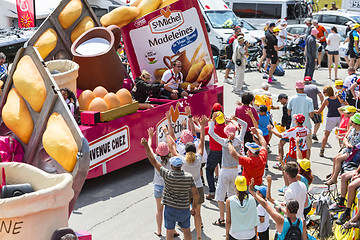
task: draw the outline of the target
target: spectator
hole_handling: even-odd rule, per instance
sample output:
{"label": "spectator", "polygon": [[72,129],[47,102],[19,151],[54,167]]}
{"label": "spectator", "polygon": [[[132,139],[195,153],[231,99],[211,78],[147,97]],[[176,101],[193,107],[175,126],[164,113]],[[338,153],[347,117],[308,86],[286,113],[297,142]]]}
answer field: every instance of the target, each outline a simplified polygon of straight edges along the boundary
{"label": "spectator", "polygon": [[306,39],[310,34],[311,36],[311,30],[315,27],[312,24],[312,20],[311,18],[307,18],[303,21],[307,27],[305,34],[298,37],[304,38]]}
{"label": "spectator", "polygon": [[[343,225],[343,228],[346,229],[356,228],[360,228],[360,211],[357,211],[354,217],[348,221],[348,222]],[[357,194],[358,202],[358,209],[360,209],[360,193]]]}
{"label": "spectator", "polygon": [[350,105],[355,106],[357,93],[359,92],[359,88],[358,85],[354,87],[353,91],[352,92],[351,87],[357,80],[357,76],[354,68],[353,67],[349,67],[348,70],[349,77],[348,75],[343,82],[343,87],[346,92],[346,100]]}
{"label": "spectator", "polygon": [[339,80],[337,72],[338,72],[339,56],[340,46],[341,38],[340,33],[339,35],[337,29],[334,25],[331,29],[327,39],[327,43],[328,65],[329,75],[329,79],[331,79],[331,68],[333,63],[334,63],[335,78],[335,80]]}
{"label": "spectator", "polygon": [[333,169],[332,173],[328,175],[325,181],[327,185],[332,185],[337,183],[337,178],[341,170],[342,162],[343,162],[347,159],[351,152],[354,146],[358,144],[360,141],[360,113],[356,113],[350,118],[351,122],[352,128],[348,131],[343,139],[343,142],[344,146],[337,155],[334,156],[333,161]]}
{"label": "spectator", "polygon": [[269,140],[269,135],[268,126],[270,123],[270,115],[267,110],[267,108],[265,105],[261,105],[259,108],[259,122],[258,126],[261,131],[263,132],[263,136],[267,144],[269,144],[270,138]]}
{"label": "spectator", "polygon": [[[259,217],[260,223],[257,228],[257,229],[259,240],[269,240],[269,230],[270,224],[269,219],[270,215],[269,214],[264,207],[260,204],[257,207],[257,212]],[[265,186],[255,186],[256,193],[266,201],[267,193],[267,187]]]}
{"label": "spectator", "polygon": [[[250,92],[244,92],[246,93],[242,95],[241,100],[243,105],[241,106],[236,107],[235,116],[243,120],[247,123],[247,130],[244,139],[244,144],[248,142],[253,142],[252,133],[251,135],[250,128],[254,126],[250,116],[246,113],[247,109],[251,110],[256,121],[258,122],[259,120],[258,114],[254,108],[250,106],[254,99],[254,95]],[[245,147],[245,153],[247,150],[246,145]]]}
{"label": "spectator", "polygon": [[[305,221],[297,216],[297,212],[299,212],[299,203],[296,199],[292,199],[287,202],[285,208],[279,205],[275,207],[275,209],[270,206],[263,198],[261,198],[260,194],[253,191],[253,182],[249,187],[249,191],[250,193],[260,205],[264,207],[265,209],[276,223],[276,234],[275,239],[284,240],[287,233],[290,228],[290,226],[294,225],[299,227],[301,234],[301,240],[307,240],[307,234],[306,225]],[[287,217],[286,217],[280,213],[285,213]]]}
{"label": "spectator", "polygon": [[246,56],[248,56],[248,49],[249,43],[245,41],[244,37],[242,36],[237,37],[238,44],[235,46],[232,60],[235,64],[235,71],[234,88],[233,92],[236,94],[241,95],[243,94],[243,90],[242,90],[244,82],[244,76],[246,64]]}
{"label": "spectator", "polygon": [[6,61],[6,55],[2,52],[0,52],[0,80],[4,81],[5,83],[7,76],[7,67],[5,63]]}
{"label": "spectator", "polygon": [[246,236],[246,239],[252,240],[257,240],[256,227],[260,223],[257,214],[256,203],[253,196],[248,195],[247,190],[247,179],[243,176],[237,176],[235,182],[237,192],[236,196],[229,197],[226,201],[226,210],[227,214],[226,223],[226,239],[228,240],[245,239],[244,236]]}
{"label": "spectator", "polygon": [[289,185],[285,191],[284,198],[285,198],[285,202],[288,203],[292,200],[297,200],[299,204],[299,206],[298,210],[296,214],[296,217],[300,218],[304,218],[304,208],[308,206],[307,190],[306,185],[302,182],[297,180],[297,176],[299,172],[299,168],[296,162],[287,162],[284,167],[285,177],[289,183]]}
{"label": "spectator", "polygon": [[[279,23],[279,27],[280,31],[277,37],[278,41],[278,47],[285,47],[287,42],[288,36],[293,37],[295,37],[299,35],[294,35],[288,32],[287,31],[286,26],[287,28],[287,21],[285,19],[281,19]],[[284,54],[283,48],[282,50],[278,52],[278,55],[279,57],[284,55]]]}
{"label": "spectator", "polygon": [[318,49],[318,63],[317,68],[320,68],[321,66],[322,50],[328,51],[326,49],[327,43],[326,39],[328,34],[327,30],[321,25],[319,25],[317,20],[313,18],[312,23],[317,30],[318,30],[317,39],[318,40],[319,40],[320,45]]}
{"label": "spectator", "polygon": [[248,157],[240,155],[234,147],[232,143],[233,139],[234,139],[234,135],[230,135],[228,138],[228,145],[229,151],[232,157],[238,160],[240,165],[244,166],[243,167],[242,175],[250,182],[250,179],[253,178],[255,179],[255,185],[262,185],[262,176],[263,176],[267,159],[267,145],[265,140],[256,128],[252,127],[251,131],[259,140],[261,146],[255,143],[247,143],[245,144],[248,149],[247,153]]}
{"label": "spectator", "polygon": [[316,40],[315,36],[317,35],[319,31],[315,28],[314,28],[312,29],[311,30],[311,34],[306,37],[306,59],[305,72],[305,76],[310,76],[312,80],[313,79],[314,69],[315,71],[316,51]]}
{"label": "spectator", "polygon": [[[310,118],[312,118],[314,113],[314,108],[313,103],[311,98],[307,97],[304,91],[305,86],[303,82],[299,81],[296,82],[296,87],[297,95],[293,96],[289,101],[288,106],[288,113],[291,117],[294,114],[301,114],[305,116],[304,126],[306,126],[310,131],[306,140],[307,148],[307,154],[306,158],[309,159],[310,157],[310,149],[312,144],[311,139],[311,127]],[[296,125],[294,121],[292,121],[292,125],[290,126],[292,126]]]}
{"label": "spectator", "polygon": [[[264,30],[265,34],[264,35],[261,39],[262,47],[262,56],[259,61],[259,64],[257,69],[261,74],[262,70],[261,72],[263,62],[266,58],[266,34],[269,28],[271,22],[269,21],[267,21],[265,26],[263,30]],[[265,63],[264,71],[266,71],[268,66],[268,62],[269,63],[268,61],[266,65]],[[275,23],[274,26],[271,28],[275,27]],[[264,76],[267,78],[267,75]]]}
{"label": "spectator", "polygon": [[[304,85],[305,83],[304,91],[307,96],[312,99],[313,103],[313,106],[314,110],[318,110],[318,97],[320,100],[321,105],[324,101],[324,97],[322,93],[316,85],[312,84],[312,81],[311,77],[307,76],[304,79]],[[312,140],[317,141],[318,141],[317,134],[317,132],[322,122],[322,118],[321,114],[317,114],[315,112],[311,118],[314,124],[314,130],[312,134]]]}
{"label": "spectator", "polygon": [[348,46],[348,51],[350,58],[349,67],[354,67],[354,68],[356,71],[358,67],[360,62],[360,58],[359,44],[359,40],[360,24],[356,23],[353,28],[349,33],[348,37],[349,41]]}
{"label": "spectator", "polygon": [[169,80],[169,82],[165,84],[157,83],[158,82],[151,83],[151,75],[145,70],[143,70],[141,75],[139,77],[135,78],[135,85],[133,89],[132,90],[132,96],[135,100],[139,102],[139,109],[147,109],[155,107],[151,104],[147,103],[146,102],[152,90],[153,91],[160,91],[161,88],[165,88],[169,92],[173,90],[170,87],[171,82]]}
{"label": "spectator", "polygon": [[334,11],[337,10],[339,9],[336,7],[336,2],[332,2],[331,5],[332,3],[332,7],[329,9]]}
{"label": "spectator", "polygon": [[328,4],[324,4],[324,7],[320,10],[323,11],[327,11],[328,9]]}
{"label": "spectator", "polygon": [[[168,170],[162,166],[159,162],[156,161],[149,145],[146,139],[142,137],[141,143],[145,148],[147,156],[150,162],[156,169],[164,179],[165,186],[163,195],[162,204],[165,205],[164,216],[166,232],[166,239],[173,239],[175,226],[176,222],[181,227],[184,234],[184,239],[187,240],[191,239],[190,224],[190,215],[195,215],[199,196],[198,191],[194,183],[194,179],[190,173],[184,172],[181,168],[183,161],[181,157],[174,157],[170,158],[170,163],[172,170]],[[189,209],[189,188],[192,192],[193,196],[192,210]]]}
{"label": "spectator", "polygon": [[[234,64],[234,63],[232,60],[232,58],[230,58],[226,66],[224,80],[225,83],[229,83],[232,84],[231,77],[229,76],[230,70],[234,70],[235,71]],[[235,44],[233,44],[234,40],[236,40],[239,35],[241,32],[241,27],[239,26],[235,26],[234,30],[234,34],[229,38],[228,43],[233,53],[234,47],[235,49]],[[235,76],[235,72],[234,73]]]}
{"label": "spectator", "polygon": [[338,108],[338,110],[341,115],[341,120],[339,125],[340,126],[336,128],[335,133],[337,133],[337,137],[339,140],[340,148],[342,145],[342,141],[345,135],[348,131],[350,127],[349,120],[350,122],[350,117],[352,117],[356,112],[356,108],[352,106],[348,105],[349,106],[346,106]]}
{"label": "spectator", "polygon": [[163,88],[162,92],[162,96],[163,95],[170,98],[175,100],[183,97],[188,96],[188,94],[185,90],[180,87],[180,85],[183,81],[183,75],[181,72],[182,67],[182,63],[178,60],[177,60],[172,63],[173,67],[172,69],[169,69],[164,72],[162,76],[161,83],[165,85],[170,82],[170,85],[168,85],[170,89]]}
{"label": "spectator", "polygon": [[[344,211],[344,212],[336,222],[339,225],[343,225],[346,221],[350,220],[351,208],[355,199],[356,195],[357,189],[360,185],[360,166],[355,170],[346,172],[341,175],[341,195],[339,201],[334,203],[329,209],[329,211],[334,212],[339,212]],[[345,205],[345,199],[346,201],[346,206]],[[346,200],[346,196],[347,196],[347,200]]]}
{"label": "spectator", "polygon": [[[226,196],[230,196],[235,195],[235,191],[234,184],[235,179],[238,174],[238,168],[239,162],[231,156],[229,151],[227,142],[227,138],[222,138],[215,133],[214,130],[215,120],[218,114],[219,113],[215,113],[209,123],[209,135],[217,142],[222,145],[222,161],[221,166],[222,166],[217,185],[215,198],[218,202],[220,217],[217,221],[214,222],[214,225],[221,226],[225,226],[225,220],[224,216],[225,206],[224,204]],[[234,138],[233,143],[234,148],[239,152],[240,152],[243,145],[244,137],[246,132],[247,126],[246,122],[233,116],[233,120],[237,121],[237,122],[241,127],[241,131],[239,136]],[[224,128],[224,132],[228,138],[231,134],[235,135],[237,129],[236,126],[230,123]]]}
{"label": "spectator", "polygon": [[334,95],[334,91],[332,87],[330,86],[325,86],[323,90],[324,96],[328,97],[322,104],[320,108],[320,109],[314,111],[314,113],[318,114],[322,113],[326,106],[328,107],[328,112],[326,118],[326,123],[324,135],[321,143],[321,147],[319,156],[324,158],[324,154],[326,143],[327,145],[328,138],[333,129],[339,126],[341,119],[340,112],[339,114],[338,108],[341,107],[341,103],[343,102],[340,98]]}
{"label": "spectator", "polygon": [[[222,155],[222,145],[216,141],[209,135],[209,147],[210,151],[207,159],[206,168],[206,175],[209,188],[209,194],[205,196],[207,200],[211,200],[215,198],[215,187],[214,172],[219,163],[221,165]],[[224,117],[220,115],[215,119],[214,132],[220,137],[225,138],[227,137],[224,131],[225,126],[226,126]],[[211,114],[210,120],[215,112],[222,112],[222,107],[220,103],[214,103]],[[205,133],[208,134],[209,130],[209,126],[205,128]]]}
{"label": "spectator", "polygon": [[346,24],[347,27],[345,31],[345,35],[348,36],[348,34],[352,29],[351,25],[355,24],[351,21],[348,21]]}
{"label": "spectator", "polygon": [[341,80],[335,80],[334,88],[335,86],[334,92],[335,96],[340,98],[342,101],[341,100],[342,105],[348,105],[348,103],[346,101],[346,92],[344,90],[343,85],[343,81]]}
{"label": "spectator", "polygon": [[278,53],[276,52],[283,48],[283,46],[281,47],[278,46],[278,41],[276,37],[278,36],[280,29],[276,27],[274,29],[273,27],[272,33],[267,35],[266,37],[267,41],[267,58],[269,58],[271,62],[271,64],[269,72],[268,83],[272,84],[274,79],[275,80],[277,79],[273,78],[273,74],[279,62],[278,57]]}
{"label": "spectator", "polygon": [[77,100],[74,93],[69,89],[67,88],[61,88],[60,91],[69,109],[73,116],[75,116],[76,113],[78,113]]}
{"label": "spectator", "polygon": [[273,30],[275,27],[275,23],[270,23],[268,28],[265,32],[265,39],[264,39],[266,47],[265,46],[266,52],[266,61],[264,67],[264,72],[263,79],[268,79],[269,75],[268,77],[269,70],[268,72],[268,66],[270,62],[270,58],[268,56],[268,39],[272,38]]}

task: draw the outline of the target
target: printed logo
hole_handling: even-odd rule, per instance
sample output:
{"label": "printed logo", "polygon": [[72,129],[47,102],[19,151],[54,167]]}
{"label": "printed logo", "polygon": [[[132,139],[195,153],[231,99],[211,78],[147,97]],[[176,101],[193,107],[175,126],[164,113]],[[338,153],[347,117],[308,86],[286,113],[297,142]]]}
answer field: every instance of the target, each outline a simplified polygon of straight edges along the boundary
{"label": "printed logo", "polygon": [[157,58],[157,53],[153,51],[147,51],[145,54],[146,61],[150,64],[154,64],[158,61]]}
{"label": "printed logo", "polygon": [[142,18],[140,19],[134,23],[134,25],[137,29],[138,28],[146,24],[146,22],[145,18]]}
{"label": "printed logo", "polygon": [[164,33],[175,29],[183,24],[184,22],[183,16],[181,11],[179,10],[171,11],[169,6],[165,9],[167,10],[161,9],[160,13],[162,14],[150,20],[149,23],[150,29],[153,34]]}

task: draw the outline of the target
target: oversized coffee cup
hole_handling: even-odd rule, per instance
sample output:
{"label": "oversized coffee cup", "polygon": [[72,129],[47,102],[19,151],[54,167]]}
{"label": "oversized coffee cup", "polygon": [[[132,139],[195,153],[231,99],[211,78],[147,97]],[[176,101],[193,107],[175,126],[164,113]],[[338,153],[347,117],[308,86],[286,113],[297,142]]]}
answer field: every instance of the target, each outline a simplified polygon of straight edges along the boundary
{"label": "oversized coffee cup", "polygon": [[182,69],[181,71],[183,75],[183,79],[185,80],[189,70],[191,66],[191,64],[186,55],[186,50],[183,50],[183,51],[176,54],[172,56],[164,56],[163,59],[164,64],[168,67],[167,68],[171,69],[173,64],[176,60],[179,60],[182,64]]}

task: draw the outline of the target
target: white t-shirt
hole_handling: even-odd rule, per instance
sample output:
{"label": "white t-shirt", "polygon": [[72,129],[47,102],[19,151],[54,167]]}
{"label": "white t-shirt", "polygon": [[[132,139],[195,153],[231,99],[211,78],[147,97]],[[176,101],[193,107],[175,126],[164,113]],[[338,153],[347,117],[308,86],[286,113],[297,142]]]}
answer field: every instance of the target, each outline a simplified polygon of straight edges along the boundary
{"label": "white t-shirt", "polygon": [[183,161],[182,170],[189,173],[193,176],[196,187],[197,188],[203,187],[203,184],[200,175],[200,171],[202,159],[202,157],[200,154],[196,153],[196,158],[194,163],[190,164],[185,161],[185,159],[183,159]]}
{"label": "white t-shirt", "polygon": [[303,182],[297,181],[292,183],[291,183],[286,190],[284,195],[286,204],[289,200],[293,199],[298,201],[299,203],[299,207],[298,211],[296,215],[297,218],[304,218],[304,210],[305,204],[307,197],[307,190],[306,186]]}
{"label": "white t-shirt", "polygon": [[329,51],[339,51],[340,49],[341,36],[337,33],[330,33],[327,38],[330,42],[330,44],[328,44],[326,49]]}
{"label": "white t-shirt", "polygon": [[[281,30],[280,31],[278,37],[277,35],[278,43],[278,47],[284,46],[286,44],[287,32],[286,28],[285,28]],[[285,39],[283,38],[281,37],[285,37]]]}
{"label": "white t-shirt", "polygon": [[[164,181],[162,176],[161,178],[159,171],[158,172],[155,168],[154,171],[154,175],[153,182],[154,184],[164,186]],[[167,169],[170,170],[172,169],[170,163],[169,159],[166,165],[163,166]],[[160,163],[161,164],[162,164],[161,157],[157,155],[155,155],[155,157],[156,161]]]}
{"label": "white t-shirt", "polygon": [[269,227],[270,226],[269,219],[269,214],[265,209],[264,207],[259,204],[257,207],[257,212],[259,217],[263,217],[265,218],[263,223],[260,223],[257,227],[257,231],[261,233],[266,231]]}
{"label": "white t-shirt", "polygon": [[168,86],[174,90],[178,89],[180,84],[182,83],[183,77],[182,73],[180,72],[177,74],[174,73],[172,69],[168,69],[163,73],[161,81],[167,83],[170,81],[171,81],[171,84]]}
{"label": "white t-shirt", "polygon": [[[343,82],[343,88],[344,88],[348,90],[350,90],[351,85],[357,81],[357,76],[356,74],[352,74],[352,75],[347,76]],[[359,87],[358,86],[355,88],[355,92],[358,92],[359,91]]]}

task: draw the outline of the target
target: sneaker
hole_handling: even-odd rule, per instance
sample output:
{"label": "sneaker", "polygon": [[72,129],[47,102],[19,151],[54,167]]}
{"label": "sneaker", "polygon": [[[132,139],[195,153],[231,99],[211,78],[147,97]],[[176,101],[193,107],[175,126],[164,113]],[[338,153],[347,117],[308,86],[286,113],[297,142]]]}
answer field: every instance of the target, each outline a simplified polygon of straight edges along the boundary
{"label": "sneaker", "polygon": [[278,80],[274,77],[272,77],[272,81],[276,81]]}
{"label": "sneaker", "polygon": [[282,165],[280,163],[276,163],[273,167],[274,169],[281,170],[283,169]]}
{"label": "sneaker", "polygon": [[229,78],[225,78],[224,81],[224,83],[232,84],[232,82]]}
{"label": "sneaker", "polygon": [[350,220],[350,215],[349,215],[344,212],[340,217],[340,218],[336,220],[336,224],[341,225],[343,225],[346,221]]}
{"label": "sneaker", "polygon": [[318,139],[316,135],[314,133],[312,136],[312,140],[318,141]]}
{"label": "sneaker", "polygon": [[268,79],[268,74],[266,73],[265,72],[262,78],[264,79]]}
{"label": "sneaker", "polygon": [[272,78],[268,78],[268,82],[269,84],[273,84],[274,82],[273,83]]}
{"label": "sneaker", "polygon": [[213,194],[207,194],[206,197],[207,200],[213,200],[215,197],[215,195]]}
{"label": "sneaker", "polygon": [[272,150],[270,149],[270,145],[267,146],[267,151],[268,153],[272,153]]}
{"label": "sneaker", "polygon": [[332,212],[340,212],[345,210],[346,208],[346,206],[344,205],[338,205],[340,204],[336,202],[330,206],[329,211]]}
{"label": "sneaker", "polygon": [[231,91],[237,95],[243,95],[244,91],[240,90],[241,91],[235,90]]}
{"label": "sneaker", "polygon": [[285,192],[287,188],[285,185],[283,188],[277,190],[281,193],[285,193]]}
{"label": "sneaker", "polygon": [[217,183],[218,181],[218,177],[216,175],[214,178],[214,182]]}
{"label": "sneaker", "polygon": [[319,155],[320,157],[324,157],[324,149],[321,149]]}
{"label": "sneaker", "polygon": [[269,169],[268,168],[268,164],[265,165],[265,170],[268,171]]}

